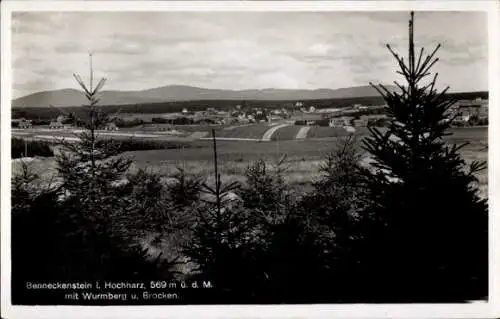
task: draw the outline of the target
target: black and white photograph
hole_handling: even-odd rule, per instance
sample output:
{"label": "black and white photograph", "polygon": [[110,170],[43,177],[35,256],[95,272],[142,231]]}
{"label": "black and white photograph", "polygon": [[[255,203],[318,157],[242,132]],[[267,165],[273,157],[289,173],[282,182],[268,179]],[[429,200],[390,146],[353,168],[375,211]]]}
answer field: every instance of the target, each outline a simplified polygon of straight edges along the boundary
{"label": "black and white photograph", "polygon": [[304,6],[301,10],[286,1],[248,10],[240,3],[231,10],[231,2],[217,2],[212,10],[162,6],[120,10],[112,1],[107,10],[95,2],[69,10],[69,4],[18,9],[11,1],[2,5],[2,34],[9,34],[2,46],[2,128],[2,306],[7,293],[9,307],[40,306],[101,306],[203,306],[384,305],[459,305],[485,308],[493,316],[492,245],[493,220],[492,153],[490,148],[494,109],[499,107],[497,73],[498,50],[498,30],[491,30],[492,19],[498,19],[499,3],[484,1],[474,10],[471,0],[458,7],[404,5],[392,11],[387,1],[381,8],[362,10],[355,5],[316,10]]}

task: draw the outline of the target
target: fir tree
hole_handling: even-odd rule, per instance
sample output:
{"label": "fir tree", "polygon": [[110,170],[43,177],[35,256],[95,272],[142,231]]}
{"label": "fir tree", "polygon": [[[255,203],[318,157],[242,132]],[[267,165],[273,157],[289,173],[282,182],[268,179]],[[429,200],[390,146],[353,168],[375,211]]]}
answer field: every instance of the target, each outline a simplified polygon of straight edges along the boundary
{"label": "fir tree", "polygon": [[114,213],[120,201],[117,192],[119,188],[112,185],[121,181],[131,165],[131,161],[122,157],[115,157],[119,152],[119,145],[113,141],[101,139],[97,131],[105,126],[109,121],[109,116],[98,107],[100,90],[106,81],[102,78],[94,89],[93,84],[93,71],[91,65],[90,78],[90,84],[88,88],[78,74],[73,74],[76,80],[83,90],[90,104],[84,105],[85,113],[85,118],[79,118],[83,123],[85,130],[77,135],[79,141],[75,143],[63,141],[63,149],[56,158],[58,165],[58,171],[63,181],[63,187],[67,195],[67,202],[71,202],[84,219],[89,222],[97,224],[96,228],[103,227],[108,227],[107,222]]}
{"label": "fir tree", "polygon": [[382,85],[374,86],[386,100],[386,110],[390,118],[390,125],[385,133],[375,128],[370,128],[370,136],[364,140],[364,147],[374,158],[373,174],[369,176],[370,194],[373,204],[367,212],[370,221],[365,230],[367,241],[364,273],[369,274],[365,279],[373,294],[386,301],[454,301],[466,299],[476,299],[487,295],[488,238],[487,233],[488,224],[487,201],[478,196],[476,173],[485,168],[485,163],[473,162],[468,166],[458,151],[465,145],[448,145],[443,138],[448,135],[451,121],[447,117],[448,111],[455,101],[446,96],[448,88],[438,92],[435,88],[437,73],[428,84],[422,84],[438,59],[434,57],[440,45],[423,60],[423,47],[416,60],[413,36],[413,11],[409,21],[409,54],[408,62],[386,45],[396,60],[407,85],[394,84],[400,89],[392,92]]}
{"label": "fir tree", "polygon": [[[116,155],[120,154],[120,144],[110,139],[102,139],[97,132],[109,123],[110,117],[98,105],[100,91],[106,81],[102,78],[94,88],[93,83],[93,68],[90,64],[90,83],[88,87],[76,73],[74,76],[90,103],[84,106],[86,113],[78,118],[85,128],[84,132],[77,134],[79,140],[74,143],[63,141],[63,149],[56,158],[59,175],[62,181],[61,191],[64,202],[63,208],[66,215],[70,217],[77,228],[75,232],[67,234],[67,260],[72,263],[70,267],[75,267],[77,276],[81,278],[94,278],[98,279],[109,278],[130,278],[134,276],[154,276],[157,265],[146,261],[146,253],[139,245],[135,230],[144,228],[150,222],[150,218],[136,218],[139,207],[134,199],[131,186],[125,176],[133,161]],[[150,213],[143,206],[143,213]]]}
{"label": "fir tree", "polygon": [[197,218],[191,226],[192,240],[184,246],[184,252],[198,267],[204,278],[211,278],[217,290],[211,296],[219,302],[228,300],[242,302],[252,295],[251,283],[252,279],[251,273],[255,271],[246,256],[251,255],[252,240],[251,231],[251,221],[240,205],[235,205],[231,196],[239,187],[239,183],[235,182],[224,185],[221,180],[218,170],[218,165],[215,133],[212,129],[213,141],[215,186],[202,183],[200,191],[204,195],[200,199],[200,203],[193,208]]}
{"label": "fir tree", "polygon": [[252,288],[258,295],[257,301],[264,303],[304,303],[316,301],[319,296],[320,279],[322,274],[321,270],[324,265],[320,251],[321,247],[317,243],[318,233],[312,232],[308,224],[308,215],[294,190],[285,180],[285,174],[287,170],[285,163],[286,156],[282,156],[271,168],[263,159],[250,164],[246,172],[246,184],[241,193],[246,213],[251,222],[252,232],[255,244],[252,251],[252,258],[247,260],[247,264],[251,264],[254,271],[254,277],[251,282]]}
{"label": "fir tree", "polygon": [[184,168],[179,166],[180,167],[176,167],[176,172],[171,176],[175,181],[171,184],[170,184],[168,188],[170,199],[173,204],[176,208],[181,209],[189,206],[199,199],[200,190],[202,183],[202,177],[192,174],[188,174]]}
{"label": "fir tree", "polygon": [[[352,270],[360,259],[357,250],[353,249],[363,232],[359,228],[361,216],[366,205],[367,195],[364,179],[365,170],[360,164],[361,156],[359,149],[357,136],[350,135],[338,141],[333,150],[325,155],[323,162],[319,168],[321,175],[318,180],[313,182],[313,190],[304,196],[300,203],[300,207],[302,211],[302,219],[307,226],[305,230],[313,241],[316,252],[315,258],[309,257],[311,261],[315,259],[318,264],[317,270],[310,275],[314,277],[319,289],[330,289],[329,299],[325,299],[324,302],[341,301],[352,301],[360,291],[355,284],[357,279]],[[325,296],[318,296],[319,299]]]}
{"label": "fir tree", "polygon": [[246,208],[251,209],[260,214],[267,220],[274,223],[279,221],[286,214],[288,206],[291,202],[291,189],[286,183],[284,178],[287,168],[284,164],[286,159],[286,155],[284,155],[271,167],[262,159],[257,160],[249,165],[245,173],[246,181],[245,186],[241,191],[241,195]]}

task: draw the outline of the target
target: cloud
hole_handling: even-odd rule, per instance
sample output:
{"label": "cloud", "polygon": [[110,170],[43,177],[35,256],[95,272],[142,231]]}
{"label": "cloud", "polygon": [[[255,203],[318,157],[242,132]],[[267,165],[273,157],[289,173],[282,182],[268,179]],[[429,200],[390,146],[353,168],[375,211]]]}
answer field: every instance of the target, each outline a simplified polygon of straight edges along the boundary
{"label": "cloud", "polygon": [[[333,88],[357,85],[366,85],[368,81],[391,83],[395,78],[396,62],[385,46],[387,42],[400,54],[407,56],[408,29],[408,12],[233,12],[229,13],[215,12],[28,12],[13,15],[13,30],[12,41],[14,78],[23,79],[14,83],[13,90],[15,96],[27,94],[43,89],[77,88],[71,73],[76,72],[85,77],[88,72],[88,51],[94,52],[94,68],[97,76],[104,76],[110,79],[106,88],[116,90],[144,89],[170,84],[183,84],[225,89],[286,88]],[[416,47],[425,46],[428,51],[438,43],[443,43],[438,54],[444,82],[461,89],[486,90],[487,50],[486,18],[484,14],[473,12],[416,12]]]}
{"label": "cloud", "polygon": [[60,43],[62,44],[58,45],[54,48],[55,52],[55,53],[68,54],[82,52],[84,52],[87,48],[78,43]]}

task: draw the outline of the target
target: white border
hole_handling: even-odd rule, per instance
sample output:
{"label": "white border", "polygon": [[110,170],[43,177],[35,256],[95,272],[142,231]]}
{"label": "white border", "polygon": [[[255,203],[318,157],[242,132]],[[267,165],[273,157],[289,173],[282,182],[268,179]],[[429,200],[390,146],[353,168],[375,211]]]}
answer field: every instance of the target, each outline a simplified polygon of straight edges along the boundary
{"label": "white border", "polygon": [[[500,25],[498,1],[462,1],[313,1],[186,1],[67,1],[1,1],[1,21],[2,25],[1,44],[1,154],[1,279],[1,316],[7,318],[153,318],[165,317],[172,318],[194,318],[202,316],[207,318],[272,317],[379,318],[397,317],[402,318],[489,318],[500,317],[500,277],[493,274],[500,274],[500,257],[496,252],[498,244],[498,236],[494,231],[499,229],[497,212],[499,189],[495,176],[499,176],[499,162],[493,159],[498,157],[500,143],[495,143],[493,136],[500,136],[499,119],[500,121],[500,98],[499,35]],[[489,303],[460,304],[376,305],[359,304],[351,305],[301,305],[279,306],[119,306],[95,307],[53,306],[10,306],[10,200],[11,154],[10,150],[11,84],[11,53],[10,49],[11,37],[10,28],[12,11],[270,11],[398,11],[396,10],[435,11],[447,10],[460,11],[488,11],[489,37],[489,91],[490,111],[488,169],[489,173],[488,186],[490,217],[490,294]]]}

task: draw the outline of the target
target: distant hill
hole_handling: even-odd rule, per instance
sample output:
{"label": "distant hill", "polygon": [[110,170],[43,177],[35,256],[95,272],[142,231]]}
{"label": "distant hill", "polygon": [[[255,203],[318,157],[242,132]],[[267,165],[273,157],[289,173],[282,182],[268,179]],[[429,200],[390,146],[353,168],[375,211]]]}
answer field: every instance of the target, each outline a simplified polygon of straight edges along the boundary
{"label": "distant hill", "polygon": [[[206,100],[171,101],[147,103],[128,103],[113,105],[100,104],[105,112],[112,114],[117,112],[131,114],[159,114],[175,112],[179,112],[185,108],[191,111],[197,111],[204,110],[208,107],[213,107],[217,109],[230,109],[242,103],[242,99],[238,99],[232,100],[230,99]],[[356,97],[321,99],[308,99],[280,100],[246,99],[244,100],[246,107],[287,108],[293,108],[295,101],[300,100],[304,101],[304,107],[308,107],[313,106],[318,109],[325,108],[341,108],[359,104],[368,106],[385,104],[384,99],[379,95],[377,96]],[[84,114],[87,112],[81,107],[53,107],[41,106],[39,107],[13,107],[12,112],[13,118],[17,118],[22,117],[33,120],[53,120],[59,115],[70,113],[77,114]],[[468,92],[450,93],[446,94],[449,98],[470,100],[479,97],[483,99],[488,99],[488,91],[476,92]]]}
{"label": "distant hill", "polygon": [[[334,89],[299,90],[279,89],[245,90],[230,90],[208,89],[187,86],[172,85],[140,91],[103,91],[100,100],[100,105],[110,105],[145,104],[167,102],[225,100],[251,100],[256,101],[260,100],[273,101],[297,101],[314,100],[335,99],[358,98],[379,96],[378,92],[370,86],[362,86]],[[75,89],[62,89],[60,90],[39,92],[12,100],[12,107],[18,108],[27,107],[48,107],[51,105],[58,107],[70,107],[83,105],[86,101],[82,92]],[[395,90],[396,86],[388,86],[388,89]]]}

